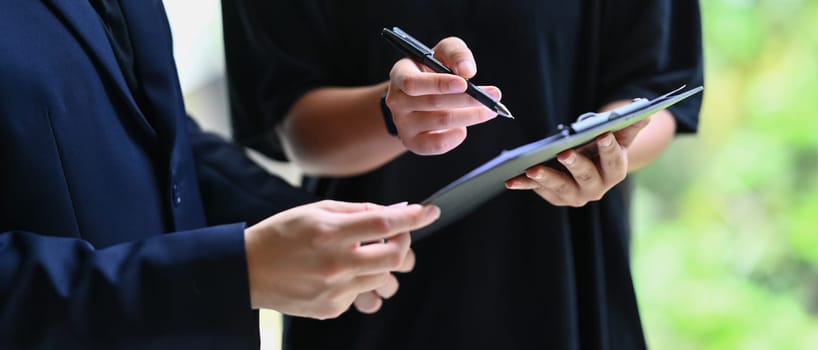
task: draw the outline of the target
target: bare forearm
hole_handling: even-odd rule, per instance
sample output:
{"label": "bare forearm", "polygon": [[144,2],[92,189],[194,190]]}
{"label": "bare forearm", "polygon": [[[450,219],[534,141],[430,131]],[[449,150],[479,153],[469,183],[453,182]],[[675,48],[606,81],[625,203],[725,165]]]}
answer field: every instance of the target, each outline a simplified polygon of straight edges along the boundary
{"label": "bare forearm", "polygon": [[300,98],[293,106],[278,130],[288,156],[298,164],[305,173],[313,175],[349,176],[370,171],[386,163],[406,151],[400,140],[388,134],[383,121],[379,104],[379,99],[386,89],[386,82],[372,86],[348,88],[336,87],[320,88],[309,92]]}
{"label": "bare forearm", "polygon": [[648,165],[661,155],[672,141],[676,130],[676,120],[669,111],[663,110],[653,115],[650,122],[636,137],[631,145],[628,149],[629,161],[629,171],[634,171],[642,168]]}
{"label": "bare forearm", "polygon": [[[663,110],[651,116],[650,123],[642,129],[633,141],[628,148],[628,171],[631,172],[642,168],[648,165],[661,155],[674,138],[676,127],[676,121],[671,112]],[[610,110],[628,103],[627,101],[619,101],[606,106],[601,110],[605,111]]]}

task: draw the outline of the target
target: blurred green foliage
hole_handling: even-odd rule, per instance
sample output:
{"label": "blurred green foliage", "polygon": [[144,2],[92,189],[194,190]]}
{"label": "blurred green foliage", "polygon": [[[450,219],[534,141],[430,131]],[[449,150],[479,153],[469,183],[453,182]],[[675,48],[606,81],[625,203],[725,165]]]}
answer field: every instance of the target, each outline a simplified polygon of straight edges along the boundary
{"label": "blurred green foliage", "polygon": [[662,158],[638,174],[634,216],[633,262],[635,279],[646,336],[652,349],[818,349],[818,0],[702,0],[706,65],[705,99],[699,135],[679,138]]}

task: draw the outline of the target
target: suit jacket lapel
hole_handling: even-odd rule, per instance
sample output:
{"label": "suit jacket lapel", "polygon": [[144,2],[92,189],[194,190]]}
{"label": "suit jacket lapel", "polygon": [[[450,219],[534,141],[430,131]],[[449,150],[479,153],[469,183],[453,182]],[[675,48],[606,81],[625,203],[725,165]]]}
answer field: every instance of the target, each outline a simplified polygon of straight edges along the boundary
{"label": "suit jacket lapel", "polygon": [[156,131],[144,116],[136,103],[133,95],[129,90],[110,43],[96,11],[87,0],[44,0],[49,4],[58,16],[62,18],[68,27],[72,29],[74,34],[86,49],[89,55],[107,78],[111,79],[118,93],[126,102],[132,114],[137,120],[138,124],[152,139],[156,139]]}

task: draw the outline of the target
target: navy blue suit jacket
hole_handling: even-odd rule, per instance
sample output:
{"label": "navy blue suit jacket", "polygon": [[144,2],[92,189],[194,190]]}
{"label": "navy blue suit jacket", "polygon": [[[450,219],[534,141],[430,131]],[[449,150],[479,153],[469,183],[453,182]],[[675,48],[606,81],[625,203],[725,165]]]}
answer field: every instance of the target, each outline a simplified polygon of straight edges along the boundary
{"label": "navy blue suit jacket", "polygon": [[137,69],[146,99],[138,106],[129,90],[96,12],[86,0],[0,0],[0,189],[0,349],[33,348],[137,348],[141,349],[188,348],[258,348],[258,316],[250,310],[243,233],[245,225],[312,198],[263,172],[244,156],[242,150],[198,129],[186,116],[177,78],[168,23],[161,0],[122,0],[123,12],[128,21]]}

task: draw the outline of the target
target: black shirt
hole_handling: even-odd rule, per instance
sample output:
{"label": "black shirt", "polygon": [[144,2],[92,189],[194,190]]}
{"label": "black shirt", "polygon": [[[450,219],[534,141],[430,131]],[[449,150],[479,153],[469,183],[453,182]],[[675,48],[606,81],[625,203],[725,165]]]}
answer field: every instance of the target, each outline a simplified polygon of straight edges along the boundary
{"label": "black shirt", "polygon": [[[698,3],[694,0],[596,0],[574,1],[544,0],[401,0],[397,1],[247,0],[224,2],[225,37],[234,129],[240,141],[281,157],[273,127],[302,93],[321,86],[361,86],[385,81],[398,55],[380,35],[381,28],[398,26],[430,45],[449,35],[462,37],[475,54],[478,71],[474,83],[499,85],[503,92],[503,103],[513,111],[517,120],[498,119],[469,128],[467,141],[442,156],[419,156],[408,153],[367,174],[344,178],[309,179],[318,194],[340,200],[385,203],[419,201],[502,151],[554,134],[557,126],[613,101],[642,97],[651,98],[685,84],[702,85],[702,54]],[[642,349],[645,345],[629,265],[627,191],[618,185],[600,200],[579,208],[555,207],[529,191],[506,191],[447,229],[412,245],[418,257],[415,271],[400,276],[400,291],[373,316],[351,310],[335,320],[287,319],[284,343],[288,349]],[[681,133],[697,129],[700,96],[672,107]]]}

